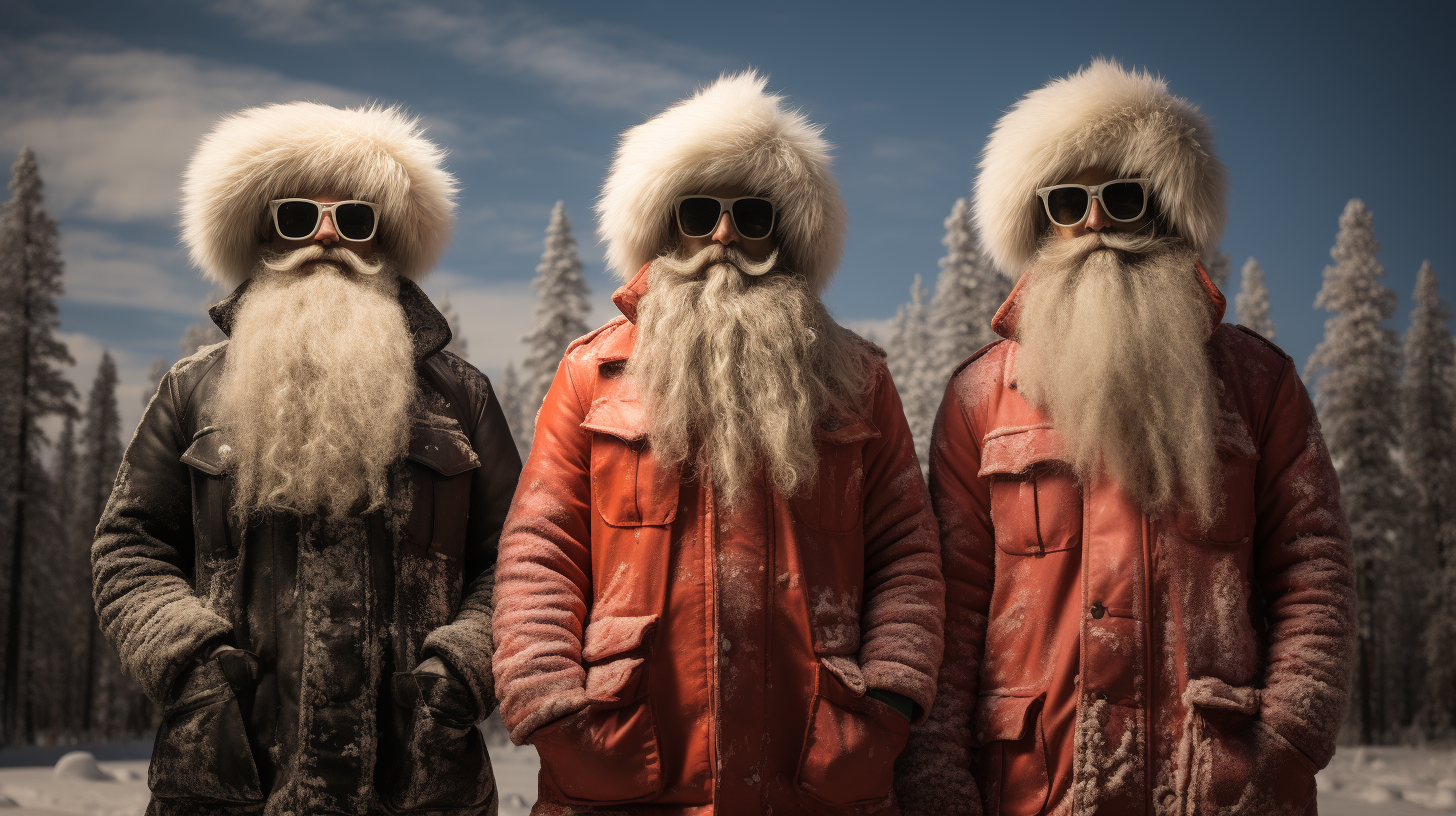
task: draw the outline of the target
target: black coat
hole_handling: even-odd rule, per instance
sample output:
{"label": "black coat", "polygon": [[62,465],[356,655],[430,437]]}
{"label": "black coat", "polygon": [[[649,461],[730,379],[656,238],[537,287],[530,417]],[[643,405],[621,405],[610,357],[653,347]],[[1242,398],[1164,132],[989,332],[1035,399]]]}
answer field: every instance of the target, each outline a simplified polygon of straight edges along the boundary
{"label": "black coat", "polygon": [[[400,298],[413,341],[419,387],[407,459],[391,468],[391,495],[382,510],[325,525],[323,517],[276,513],[239,527],[230,515],[232,478],[226,464],[228,430],[209,421],[228,344],[210,347],[179,363],[164,377],[127,451],[92,547],[94,598],[103,629],[120,654],[123,667],[164,710],[150,769],[151,813],[496,813],[494,777],[476,723],[493,709],[491,614],[498,537],[521,466],[501,409],[484,375],[443,348],[451,337],[447,323],[415,284],[402,280]],[[245,285],[211,310],[214,321],[228,333]],[[219,644],[245,650],[209,656]]]}

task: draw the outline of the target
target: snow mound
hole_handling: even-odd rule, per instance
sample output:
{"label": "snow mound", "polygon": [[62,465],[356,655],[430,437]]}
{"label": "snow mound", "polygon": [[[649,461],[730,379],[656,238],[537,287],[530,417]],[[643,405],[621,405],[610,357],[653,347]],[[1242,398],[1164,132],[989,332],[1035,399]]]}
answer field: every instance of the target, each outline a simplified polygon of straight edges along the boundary
{"label": "snow mound", "polygon": [[1383,785],[1372,784],[1367,786],[1358,794],[1357,798],[1372,805],[1381,804],[1389,804],[1401,798],[1399,792]]}
{"label": "snow mound", "polygon": [[0,809],[9,808],[18,808],[19,804],[12,798],[0,791]]}
{"label": "snow mound", "polygon": [[54,768],[54,774],[56,778],[65,779],[112,782],[116,779],[101,769],[97,764],[95,757],[90,752],[82,751],[73,751],[62,756],[57,762]]}

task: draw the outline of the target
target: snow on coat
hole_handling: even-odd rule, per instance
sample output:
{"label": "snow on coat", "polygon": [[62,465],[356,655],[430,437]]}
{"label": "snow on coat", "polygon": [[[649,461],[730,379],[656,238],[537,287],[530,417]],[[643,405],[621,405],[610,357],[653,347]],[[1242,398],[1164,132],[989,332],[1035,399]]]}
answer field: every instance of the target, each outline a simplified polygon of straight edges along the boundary
{"label": "snow on coat", "polygon": [[[475,723],[495,708],[491,658],[492,587],[498,535],[520,467],[514,444],[484,375],[443,349],[450,338],[447,324],[416,285],[404,279],[399,293],[414,344],[419,384],[408,458],[394,466],[386,509],[326,525],[319,517],[273,514],[240,530],[231,517],[227,430],[209,422],[227,344],[212,345],[177,364],[163,379],[126,454],[92,550],[95,605],[104,631],[119,652],[124,670],[164,709],[150,768],[151,814],[417,813],[494,814],[497,800],[491,766]],[[212,311],[226,332],[245,285]],[[203,660],[218,642],[242,649]]]}
{"label": "snow on coat", "polygon": [[905,695],[926,711],[932,703],[942,634],[943,590],[933,516],[898,397],[881,362],[858,415],[826,416],[816,432],[821,463],[814,489],[785,499],[761,483],[733,511],[720,507],[710,480],[684,481],[679,469],[660,466],[646,440],[647,412],[623,371],[636,340],[635,303],[647,286],[641,273],[614,298],[626,314],[577,342],[567,353],[540,413],[533,446],[502,537],[497,592],[495,667],[503,720],[517,743],[532,742],[543,760],[536,813],[727,813],[896,814],[891,788],[892,763],[910,730],[907,718],[865,692],[876,688]]}
{"label": "snow on coat", "polygon": [[[1121,486],[1103,475],[1080,487],[1063,461],[1059,432],[1016,391],[1017,343],[1000,340],[965,363],[949,384],[932,443],[930,487],[941,530],[947,590],[946,650],[936,706],[901,758],[896,785],[908,814],[1012,813],[1283,816],[1315,813],[1315,772],[1330,760],[1347,701],[1354,629],[1351,551],[1336,478],[1313,409],[1292,361],[1269,342],[1243,329],[1220,323],[1206,342],[1218,392],[1222,514],[1207,533],[1179,510],[1146,517]],[[1014,337],[1015,292],[998,315],[997,333]],[[1224,303],[1204,277],[1221,315]]]}

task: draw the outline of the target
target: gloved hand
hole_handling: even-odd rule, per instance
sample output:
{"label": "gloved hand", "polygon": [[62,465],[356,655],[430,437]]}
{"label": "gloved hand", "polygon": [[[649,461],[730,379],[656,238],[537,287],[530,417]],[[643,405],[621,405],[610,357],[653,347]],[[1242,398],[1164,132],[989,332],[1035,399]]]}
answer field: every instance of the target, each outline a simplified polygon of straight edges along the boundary
{"label": "gloved hand", "polygon": [[441,724],[454,728],[469,728],[481,719],[471,691],[452,669],[439,656],[425,659],[414,671],[396,674],[395,694],[396,702],[410,708],[417,700],[424,703],[432,719]]}

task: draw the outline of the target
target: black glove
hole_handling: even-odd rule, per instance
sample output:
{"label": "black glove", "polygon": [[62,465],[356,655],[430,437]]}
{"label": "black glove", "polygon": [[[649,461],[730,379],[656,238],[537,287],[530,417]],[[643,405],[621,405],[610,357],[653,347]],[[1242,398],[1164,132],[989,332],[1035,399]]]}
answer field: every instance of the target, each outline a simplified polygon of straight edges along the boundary
{"label": "black glove", "polygon": [[425,705],[432,719],[443,725],[461,729],[473,726],[481,719],[471,691],[452,669],[440,657],[429,657],[412,672],[396,673],[395,698],[400,706],[413,707],[418,700]]}

